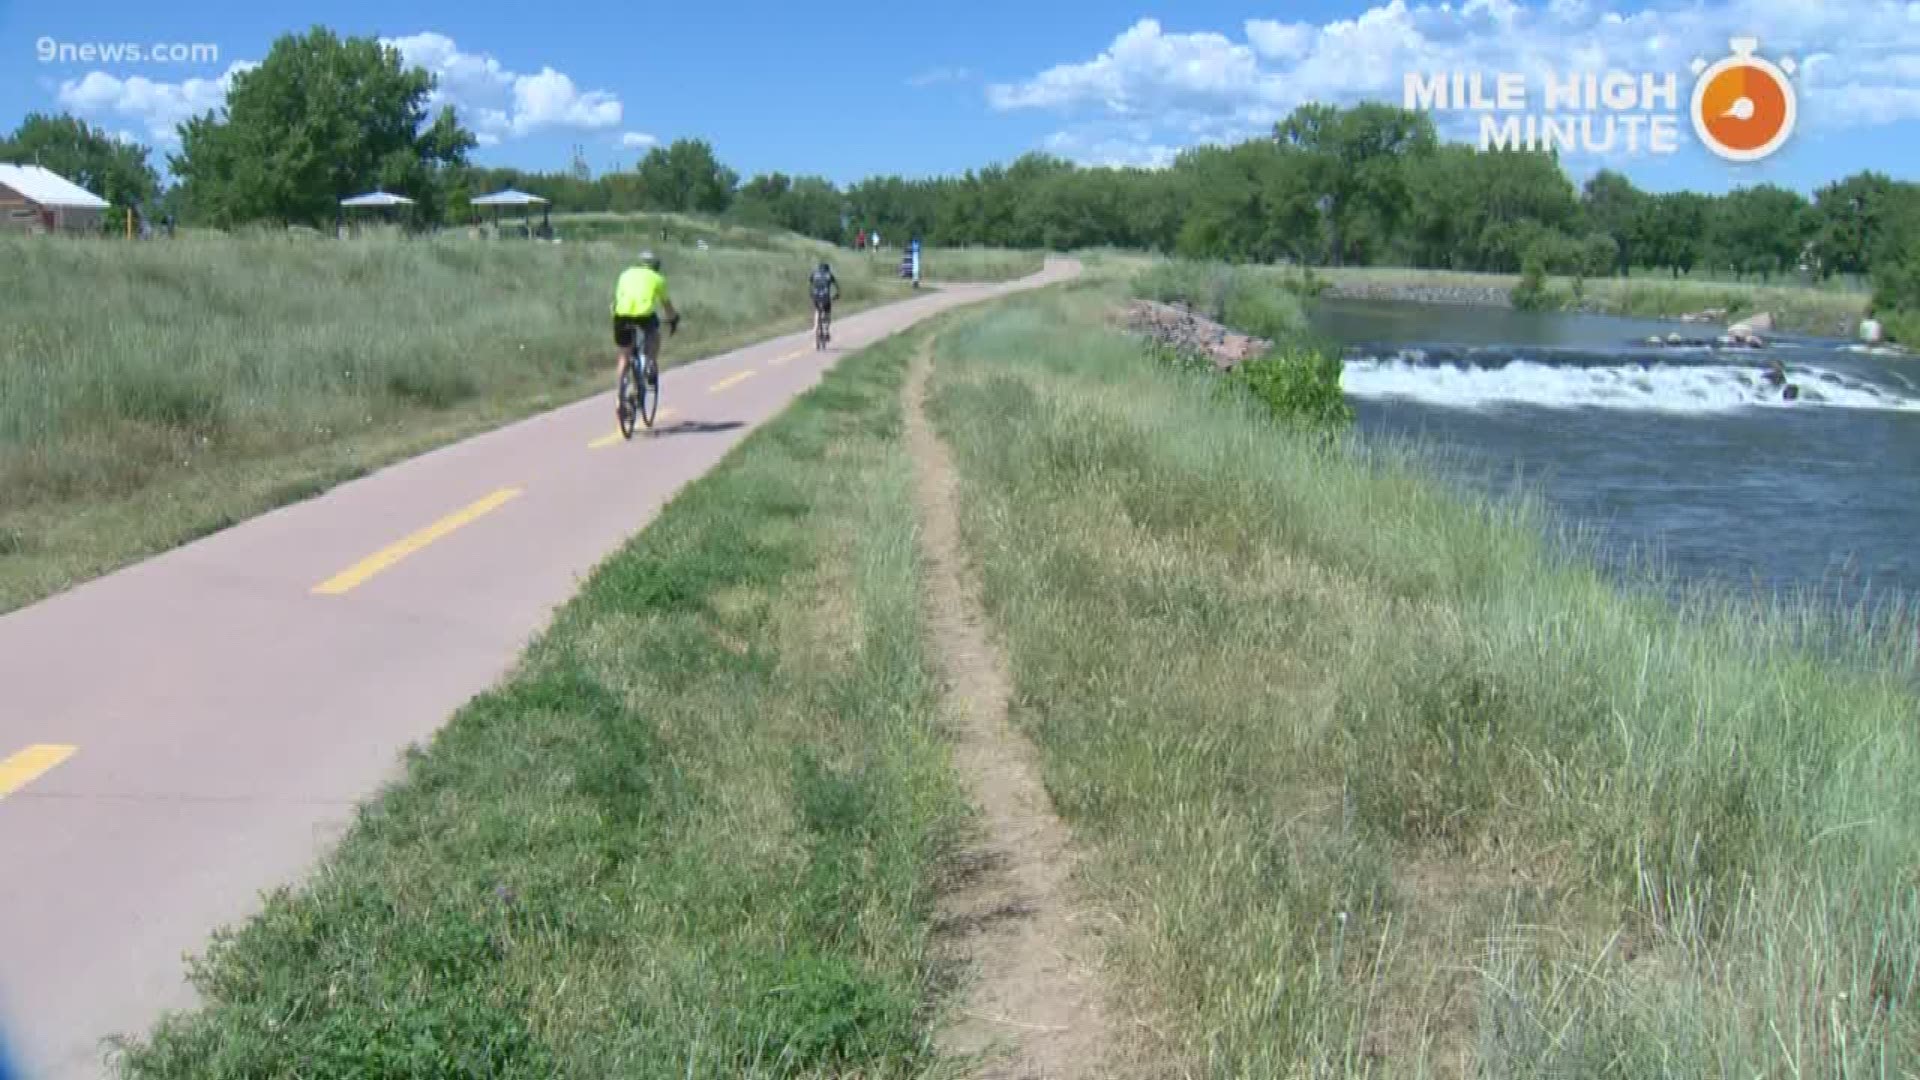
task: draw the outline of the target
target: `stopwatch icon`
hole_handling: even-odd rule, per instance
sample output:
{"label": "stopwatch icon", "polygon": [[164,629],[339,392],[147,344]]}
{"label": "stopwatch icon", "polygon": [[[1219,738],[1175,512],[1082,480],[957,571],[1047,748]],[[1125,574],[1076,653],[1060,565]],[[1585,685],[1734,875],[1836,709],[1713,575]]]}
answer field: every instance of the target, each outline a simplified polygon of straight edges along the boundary
{"label": "stopwatch icon", "polygon": [[1779,148],[1792,133],[1797,117],[1797,94],[1789,78],[1795,69],[1794,61],[1785,58],[1778,65],[1754,54],[1758,40],[1750,37],[1730,40],[1732,54],[1711,65],[1697,58],[1691,67],[1697,78],[1690,108],[1697,137],[1716,155],[1734,162],[1751,162],[1766,157]]}

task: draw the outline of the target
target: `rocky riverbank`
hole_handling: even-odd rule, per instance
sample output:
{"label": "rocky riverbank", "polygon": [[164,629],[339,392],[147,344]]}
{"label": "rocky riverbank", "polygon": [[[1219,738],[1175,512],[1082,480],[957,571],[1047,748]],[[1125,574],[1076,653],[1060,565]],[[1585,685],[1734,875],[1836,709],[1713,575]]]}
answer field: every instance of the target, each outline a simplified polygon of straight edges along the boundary
{"label": "rocky riverbank", "polygon": [[1224,372],[1247,360],[1263,355],[1271,348],[1271,341],[1237,332],[1180,304],[1168,304],[1145,300],[1135,300],[1125,308],[1123,319],[1128,330],[1179,352],[1208,358],[1217,370]]}
{"label": "rocky riverbank", "polygon": [[1375,282],[1336,279],[1329,281],[1321,295],[1328,298],[1352,300],[1396,301],[1467,306],[1508,308],[1512,306],[1509,287],[1492,285],[1438,284]]}

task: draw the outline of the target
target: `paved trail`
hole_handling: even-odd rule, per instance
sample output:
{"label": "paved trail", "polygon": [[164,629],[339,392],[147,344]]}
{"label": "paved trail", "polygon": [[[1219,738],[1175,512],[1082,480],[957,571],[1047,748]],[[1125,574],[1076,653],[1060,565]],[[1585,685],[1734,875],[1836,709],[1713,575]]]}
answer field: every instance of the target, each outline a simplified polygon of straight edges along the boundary
{"label": "paved trail", "polygon": [[497,681],[587,571],[649,521],[680,487],[708,470],[747,433],[817,381],[831,360],[947,308],[1072,276],[1078,266],[1053,260],[1040,275],[1002,286],[961,286],[836,321],[834,349],[816,354],[809,333],[788,336],[662,373],[665,406],[653,437],[617,438],[609,393],[408,461],[0,618],[0,1028],[32,1079],[104,1076],[100,1039],[145,1028],[161,1010],[191,1004],[182,955],[203,949],[210,931],[250,915],[262,890],[298,879],[349,822],[354,804],[393,777],[403,748],[428,736],[469,698]]}

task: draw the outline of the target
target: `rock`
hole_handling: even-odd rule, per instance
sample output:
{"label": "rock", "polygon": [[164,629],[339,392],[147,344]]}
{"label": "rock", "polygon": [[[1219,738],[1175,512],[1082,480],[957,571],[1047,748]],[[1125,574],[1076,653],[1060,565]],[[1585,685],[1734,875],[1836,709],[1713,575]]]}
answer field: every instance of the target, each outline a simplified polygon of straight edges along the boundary
{"label": "rock", "polygon": [[1882,340],[1884,331],[1882,325],[1875,319],[1867,318],[1860,323],[1858,331],[1859,336],[1862,341],[1871,344],[1877,344]]}
{"label": "rock", "polygon": [[1774,328],[1773,318],[1769,312],[1761,312],[1746,320],[1746,324],[1755,332],[1771,332]]}
{"label": "rock", "polygon": [[1126,320],[1130,330],[1178,350],[1207,357],[1218,371],[1226,371],[1249,359],[1262,355],[1272,346],[1270,341],[1236,332],[1182,307],[1142,300],[1133,302],[1126,310]]}
{"label": "rock", "polygon": [[1672,332],[1667,336],[1665,344],[1669,345],[1681,345],[1684,339],[1676,332]]}
{"label": "rock", "polygon": [[1646,344],[1653,346],[1661,346],[1665,344],[1665,341],[1657,335],[1648,337]]}

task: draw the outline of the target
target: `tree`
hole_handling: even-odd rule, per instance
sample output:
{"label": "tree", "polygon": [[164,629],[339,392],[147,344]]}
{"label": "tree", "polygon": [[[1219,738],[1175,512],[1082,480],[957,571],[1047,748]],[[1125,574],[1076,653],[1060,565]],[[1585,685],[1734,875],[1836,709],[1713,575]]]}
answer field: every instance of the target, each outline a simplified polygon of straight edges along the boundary
{"label": "tree", "polygon": [[1820,188],[1814,195],[1814,251],[1822,276],[1838,273],[1859,274],[1867,272],[1883,231],[1882,222],[1895,191],[1895,183],[1883,174],[1864,172]]}
{"label": "tree", "polygon": [[1429,156],[1438,144],[1432,120],[1422,113],[1377,102],[1365,102],[1346,110],[1316,102],[1303,105],[1274,127],[1274,138],[1280,145],[1306,159],[1312,188],[1326,198],[1326,215],[1333,230],[1332,252],[1336,266],[1342,263],[1351,248],[1354,226],[1364,214],[1378,236],[1392,236],[1411,207],[1405,158]]}
{"label": "tree", "polygon": [[1641,246],[1641,257],[1645,265],[1668,268],[1674,277],[1689,273],[1708,256],[1708,225],[1714,214],[1714,201],[1708,197],[1690,191],[1655,195],[1649,214],[1648,241]]}
{"label": "tree", "polygon": [[219,225],[264,220],[321,226],[335,219],[339,199],[377,187],[414,198],[426,220],[437,220],[443,205],[442,185],[476,142],[447,106],[428,124],[425,105],[436,83],[427,71],[406,67],[398,51],[369,37],[343,39],[318,26],[304,35],[282,35],[259,66],[235,76],[224,110],[187,121],[181,128],[182,150],[170,162],[196,208]]}
{"label": "tree", "polygon": [[148,161],[148,150],[140,145],[115,139],[105,131],[71,116],[30,113],[10,136],[0,141],[0,159],[39,164],[120,207],[141,206],[150,203],[158,193],[160,180]]}
{"label": "tree", "polygon": [[1607,273],[1615,270],[1624,275],[1634,263],[1639,243],[1646,230],[1646,219],[1650,209],[1650,201],[1626,176],[1610,170],[1602,170],[1589,179],[1582,192],[1582,202],[1589,224],[1594,230],[1611,238],[1617,251],[1616,266],[1596,273]]}
{"label": "tree", "polygon": [[665,147],[653,147],[637,165],[643,201],[647,209],[684,212],[693,211],[717,213],[727,210],[734,196],[739,174],[721,164],[709,143],[696,139],[679,139]]}
{"label": "tree", "polygon": [[1710,229],[1719,256],[1735,273],[1766,275],[1788,271],[1797,265],[1813,223],[1807,201],[1800,194],[1768,183],[1734,190],[1718,201]]}

